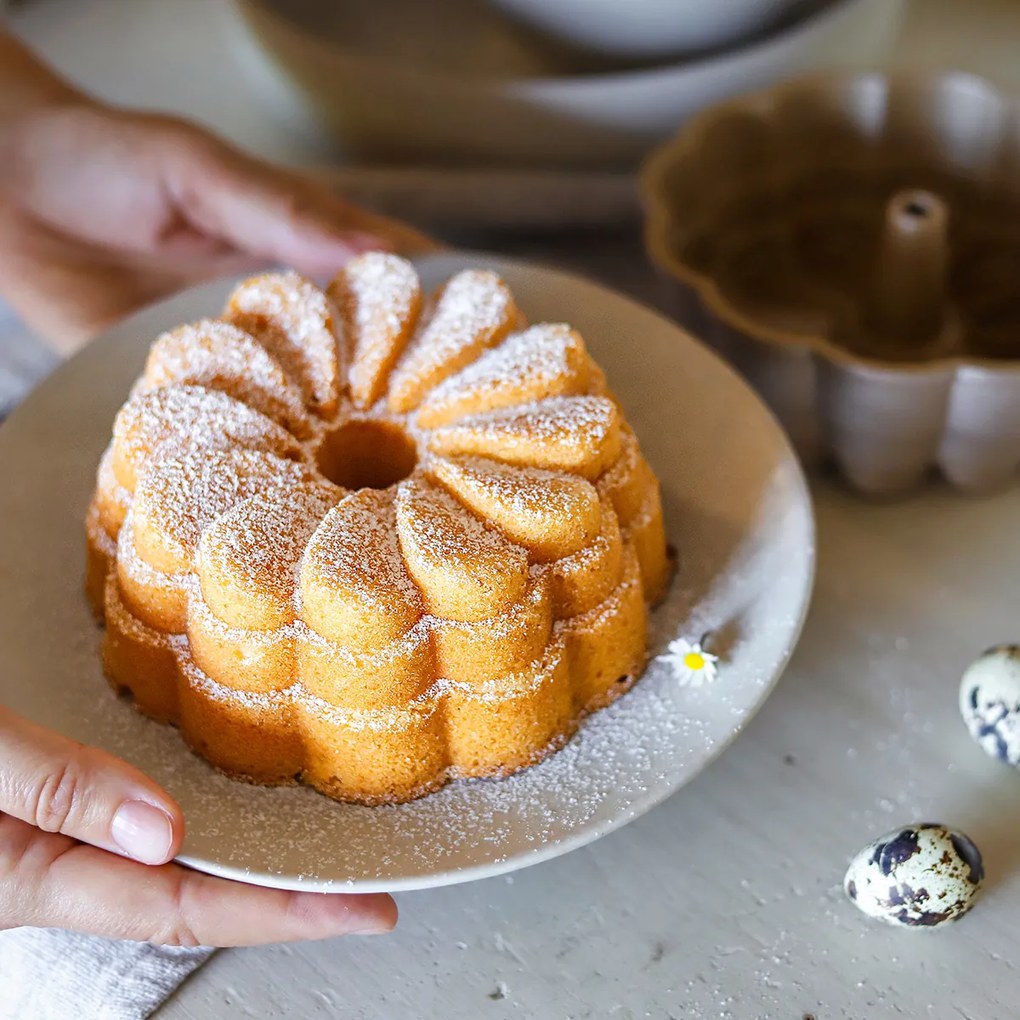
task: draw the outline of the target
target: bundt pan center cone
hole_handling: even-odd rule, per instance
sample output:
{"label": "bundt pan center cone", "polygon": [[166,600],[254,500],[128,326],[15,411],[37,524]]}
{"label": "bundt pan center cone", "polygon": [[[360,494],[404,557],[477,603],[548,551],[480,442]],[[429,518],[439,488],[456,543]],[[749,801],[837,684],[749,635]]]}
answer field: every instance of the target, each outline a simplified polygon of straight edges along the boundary
{"label": "bundt pan center cone", "polygon": [[406,801],[434,790],[451,778],[506,775],[536,762],[568,740],[581,718],[623,694],[645,667],[647,607],[663,594],[669,575],[658,483],[580,335],[563,323],[526,325],[503,281],[487,270],[461,271],[427,302],[412,265],[392,255],[373,253],[354,259],[324,291],[292,272],[254,277],[235,289],[221,317],[186,325],[157,337],[102,458],[87,522],[88,596],[105,625],[102,655],[108,679],[149,717],[177,724],[194,750],[226,773],[264,785],[302,781],[337,799],[367,803]]}
{"label": "bundt pan center cone", "polygon": [[1020,105],[979,78],[953,72],[933,75],[831,74],[807,77],[719,105],[694,119],[649,161],[644,172],[648,247],[654,261],[677,284],[678,312],[688,325],[728,355],[765,396],[808,464],[832,459],[858,490],[887,495],[910,491],[937,469],[961,491],[982,492],[1014,482],[1020,461]]}

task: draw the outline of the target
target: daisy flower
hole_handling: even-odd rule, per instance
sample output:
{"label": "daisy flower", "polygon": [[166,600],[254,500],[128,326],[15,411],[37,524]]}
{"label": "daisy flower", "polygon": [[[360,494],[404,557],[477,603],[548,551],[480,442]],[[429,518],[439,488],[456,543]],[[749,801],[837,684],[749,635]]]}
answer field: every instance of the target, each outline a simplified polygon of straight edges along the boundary
{"label": "daisy flower", "polygon": [[707,636],[701,640],[693,642],[681,637],[674,639],[667,647],[666,651],[660,658],[675,671],[682,685],[696,687],[716,679],[718,657],[704,649]]}

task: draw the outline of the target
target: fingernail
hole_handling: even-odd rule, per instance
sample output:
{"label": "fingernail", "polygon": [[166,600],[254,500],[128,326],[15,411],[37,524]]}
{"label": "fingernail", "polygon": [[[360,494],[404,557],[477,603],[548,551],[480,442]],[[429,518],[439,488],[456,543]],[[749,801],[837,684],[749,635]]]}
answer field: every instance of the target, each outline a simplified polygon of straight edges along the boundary
{"label": "fingernail", "polygon": [[145,864],[161,864],[167,860],[173,840],[173,830],[171,818],[164,810],[142,801],[132,800],[123,803],[113,817],[111,828],[112,837],[119,847],[129,856]]}
{"label": "fingernail", "polygon": [[354,930],[348,933],[352,935],[377,935],[388,934],[393,931],[393,925],[380,925]]}

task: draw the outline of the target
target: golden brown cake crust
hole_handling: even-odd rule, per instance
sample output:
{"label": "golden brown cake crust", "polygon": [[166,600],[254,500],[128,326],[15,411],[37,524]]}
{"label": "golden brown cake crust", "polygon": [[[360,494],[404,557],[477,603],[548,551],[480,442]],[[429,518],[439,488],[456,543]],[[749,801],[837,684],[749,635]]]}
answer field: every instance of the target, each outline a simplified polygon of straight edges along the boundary
{"label": "golden brown cake crust", "polygon": [[585,715],[608,705],[632,686],[647,662],[647,608],[663,595],[673,567],[666,550],[658,482],[577,332],[555,322],[526,326],[504,282],[487,270],[458,273],[428,302],[410,263],[376,252],[352,261],[324,292],[292,272],[255,277],[234,291],[223,317],[180,327],[155,340],[143,375],[117,417],[86,522],[88,599],[105,626],[102,661],[110,682],[148,716],[179,726],[188,745],[220,771],[261,785],[303,781],[335,799],[369,804],[408,801],[459,777],[503,776],[537,763],[568,741]]}

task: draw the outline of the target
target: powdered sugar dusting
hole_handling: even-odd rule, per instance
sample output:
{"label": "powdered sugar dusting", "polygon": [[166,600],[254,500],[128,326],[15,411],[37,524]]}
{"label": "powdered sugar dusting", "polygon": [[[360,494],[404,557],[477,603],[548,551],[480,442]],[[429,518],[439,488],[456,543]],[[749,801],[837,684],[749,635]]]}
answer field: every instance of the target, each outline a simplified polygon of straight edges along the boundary
{"label": "powdered sugar dusting", "polygon": [[650,487],[654,488],[652,474],[642,456],[637,439],[631,431],[625,428],[621,432],[621,453],[599,478],[596,484],[600,494],[611,499],[623,525],[629,524],[642,510]]}
{"label": "powdered sugar dusting", "polygon": [[494,273],[482,270],[466,270],[453,277],[440,292],[432,313],[397,366],[390,390],[390,403],[394,410],[406,411],[415,408],[427,391],[472,361],[487,347],[497,342],[512,328],[518,314],[509,291],[501,279]]}
{"label": "powdered sugar dusting", "polygon": [[584,613],[574,617],[558,621],[554,625],[554,632],[558,634],[570,633],[585,634],[597,633],[603,630],[611,618],[619,614],[622,605],[637,597],[643,597],[640,593],[641,577],[636,558],[630,551],[625,558],[624,574],[620,582],[601,603]]}
{"label": "powdered sugar dusting", "polygon": [[419,420],[429,427],[449,422],[466,413],[488,410],[532,402],[546,397],[585,393],[588,382],[588,361],[582,338],[566,324],[542,323],[510,336],[497,347],[485,353],[476,361],[442,383],[426,397],[419,412]]}
{"label": "powdered sugar dusting", "polygon": [[349,375],[350,389],[356,404],[363,407],[372,405],[381,395],[387,376],[401,353],[416,320],[421,304],[421,292],[417,274],[409,262],[391,254],[380,252],[368,252],[350,261],[330,285],[328,293],[338,307],[353,354]]}
{"label": "powdered sugar dusting", "polygon": [[599,501],[593,486],[577,477],[538,468],[512,466],[480,458],[467,458],[457,461],[437,457],[432,463],[435,473],[461,493],[469,491],[487,504],[499,503],[514,514],[539,518],[546,527],[553,527],[563,517],[586,512]]}
{"label": "powdered sugar dusting", "polygon": [[457,564],[464,564],[463,570],[491,570],[497,573],[518,572],[527,573],[527,557],[523,550],[504,539],[498,532],[466,510],[444,490],[413,478],[400,484],[396,507],[404,555],[408,555],[408,544],[414,545],[414,554],[437,568],[445,566],[455,570]]}
{"label": "powdered sugar dusting", "polygon": [[[186,643],[186,638],[180,635],[175,636],[155,630],[134,616],[125,606],[119,593],[116,577],[112,572],[107,579],[105,594],[105,613],[108,626],[115,626],[117,630],[137,642],[168,651],[180,647],[173,644],[175,638]],[[109,693],[104,690],[105,701],[109,706]]]}
{"label": "powdered sugar dusting", "polygon": [[247,404],[301,437],[309,435],[309,427],[300,392],[291,385],[282,369],[266,350],[249,335],[234,325],[220,320],[204,319],[160,335],[151,347],[143,379],[143,391],[175,384],[189,384],[222,391]]}
{"label": "powdered sugar dusting", "polygon": [[629,428],[622,428],[621,433],[621,448],[619,456],[606,470],[598,481],[611,489],[624,484],[635,472],[640,455],[639,445],[636,437]]}
{"label": "powdered sugar dusting", "polygon": [[232,447],[265,450],[285,456],[300,457],[301,450],[295,439],[273,421],[224,393],[195,386],[174,385],[139,395],[128,401],[117,415],[114,427],[114,467],[118,480],[126,489],[133,490],[141,470],[149,463],[176,456],[189,455],[195,457]]}
{"label": "powdered sugar dusting", "polygon": [[140,532],[143,522],[147,541],[157,542],[164,561],[155,564],[166,569],[188,570],[203,530],[240,500],[280,484],[310,480],[308,470],[301,465],[258,450],[235,449],[226,453],[206,455],[201,452],[153,464],[143,475],[135,495],[134,511]]}
{"label": "powdered sugar dusting", "polygon": [[432,612],[455,619],[482,619],[500,611],[523,592],[528,574],[528,559],[525,550],[509,541],[464,508],[444,490],[418,479],[409,479],[399,485],[396,505],[398,534],[408,571],[424,594],[426,603]]}
{"label": "powdered sugar dusting", "polygon": [[383,614],[389,611],[389,604],[395,601],[417,607],[420,602],[417,590],[408,575],[397,540],[393,493],[364,490],[346,498],[327,515],[312,538],[305,554],[305,569],[323,579],[323,583],[333,585],[347,597],[361,600]]}
{"label": "powdered sugar dusting", "polygon": [[627,522],[626,529],[628,533],[639,531],[648,525],[654,517],[661,513],[661,498],[657,486],[653,484],[645,492],[637,513]]}
{"label": "powdered sugar dusting", "polygon": [[575,551],[594,535],[598,527],[600,514],[598,494],[591,484],[574,476],[535,468],[511,466],[479,458],[450,459],[436,458],[430,462],[430,472],[462,502],[477,514],[490,521],[511,540],[525,545],[541,558],[550,559]]}
{"label": "powdered sugar dusting", "polygon": [[431,639],[432,630],[436,621],[428,615],[423,615],[405,632],[373,653],[366,655],[343,644],[332,641],[324,637],[301,620],[297,620],[290,628],[284,628],[283,632],[293,636],[300,644],[306,644],[351,668],[359,663],[370,663],[373,671],[400,660],[407,661],[427,646]]}
{"label": "powdered sugar dusting", "polygon": [[129,510],[118,536],[116,548],[118,567],[140,587],[158,590],[168,593],[180,593],[185,600],[193,580],[193,575],[189,573],[165,573],[153,567],[139,556],[134,541],[134,531],[133,512]]}
{"label": "powdered sugar dusting", "polygon": [[475,685],[440,678],[417,697],[397,706],[357,709],[334,705],[313,694],[298,682],[278,690],[244,690],[222,684],[211,678],[197,665],[186,646],[179,643],[172,645],[187,683],[209,700],[250,709],[255,708],[276,712],[286,712],[292,705],[335,725],[355,731],[395,732],[418,725],[440,708],[444,699],[452,692],[481,703],[494,704],[523,696],[553,680],[560,666],[564,652],[563,642],[555,639],[540,658],[521,671],[496,680],[485,681]]}
{"label": "powdered sugar dusting", "polygon": [[539,622],[544,622],[548,632],[548,617],[543,615],[543,605],[549,597],[548,567],[536,565],[529,572],[528,586],[524,594],[501,613],[479,622],[467,622],[426,616],[423,621],[433,629],[449,634],[454,633],[492,644],[512,639],[516,646],[528,639],[528,628]]}
{"label": "powdered sugar dusting", "polygon": [[113,441],[111,440],[101,456],[97,472],[95,505],[98,520],[109,537],[115,538],[130,506],[131,493],[120,484],[114,472]]}
{"label": "powdered sugar dusting", "polygon": [[617,421],[618,415],[611,401],[598,396],[579,396],[575,397],[552,398],[520,407],[480,414],[461,423],[459,427],[507,435],[520,432],[540,440],[574,441],[580,445],[593,445],[606,436],[613,424]]}
{"label": "powdered sugar dusting", "polygon": [[619,436],[619,414],[615,405],[606,398],[594,396],[554,397],[524,406],[472,415],[432,432],[431,447],[439,453],[478,453],[511,462],[570,470],[599,465],[604,449]]}
{"label": "powdered sugar dusting", "polygon": [[290,271],[253,277],[237,287],[229,299],[225,318],[256,338],[300,387],[309,405],[320,414],[329,415],[335,410],[340,388],[340,356],[331,303],[320,289],[299,274]]}
{"label": "powdered sugar dusting", "polygon": [[468,682],[447,680],[443,681],[448,691],[456,691],[472,700],[490,704],[494,704],[522,697],[549,683],[556,681],[565,682],[566,676],[561,672],[566,646],[561,638],[555,637],[547,645],[542,655],[523,669],[503,677],[480,681]]}
{"label": "powdered sugar dusting", "polygon": [[577,551],[551,564],[555,591],[563,616],[571,616],[588,610],[610,591],[619,579],[622,560],[622,537],[615,512],[609,500],[603,500],[601,507],[601,527],[598,535],[590,542]]}
{"label": "powdered sugar dusting", "polygon": [[100,553],[110,560],[117,554],[116,541],[110,536],[102,525],[98,504],[94,500],[88,508],[86,520],[86,534],[89,541],[93,543]]}
{"label": "powdered sugar dusting", "polygon": [[175,646],[182,677],[192,690],[200,693],[210,701],[237,705],[249,708],[258,708],[275,713],[284,713],[293,702],[294,698],[293,687],[288,687],[281,690],[261,691],[238,690],[218,683],[211,678],[197,665],[186,647]]}
{"label": "powdered sugar dusting", "polygon": [[350,709],[331,704],[315,696],[298,686],[293,691],[295,699],[305,711],[334,724],[355,731],[369,730],[377,732],[389,732],[405,730],[420,724],[431,716],[439,707],[446,688],[445,681],[436,681],[430,688],[418,697],[395,707],[368,709]]}
{"label": "powdered sugar dusting", "polygon": [[234,594],[258,603],[262,614],[271,617],[263,626],[279,622],[272,617],[292,616],[300,561],[311,536],[327,513],[341,498],[343,491],[329,484],[305,482],[292,489],[284,488],[269,493],[259,492],[242,501],[222,515],[201,535],[196,570],[208,595],[208,586],[225,584]]}
{"label": "powdered sugar dusting", "polygon": [[[205,600],[198,583],[193,583],[188,605],[189,626],[196,624],[205,635],[211,635],[222,648],[231,647],[237,650],[243,650],[261,656],[270,651],[279,648],[294,637],[296,632],[293,621],[270,629],[259,629],[232,625],[215,614]],[[190,654],[186,635],[185,642],[179,650],[183,653]],[[243,683],[239,682],[231,690],[243,692]],[[238,664],[243,667],[251,667],[253,662],[243,660]]]}

